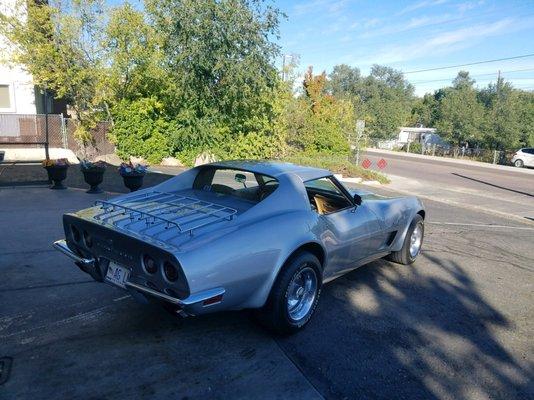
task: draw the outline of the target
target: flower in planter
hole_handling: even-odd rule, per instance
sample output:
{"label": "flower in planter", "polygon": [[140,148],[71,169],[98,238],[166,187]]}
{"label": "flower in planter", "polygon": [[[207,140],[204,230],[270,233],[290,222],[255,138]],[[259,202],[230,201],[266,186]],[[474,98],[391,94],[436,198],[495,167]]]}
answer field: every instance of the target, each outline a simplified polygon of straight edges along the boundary
{"label": "flower in planter", "polygon": [[104,174],[106,170],[106,166],[105,162],[101,161],[92,162],[85,159],[80,162],[80,168],[83,174],[85,182],[90,185],[90,189],[86,193],[94,194],[98,194],[104,192],[99,186],[103,181]]}
{"label": "flower in planter", "polygon": [[69,161],[65,158],[55,160],[47,159],[42,162],[43,167],[47,170],[48,178],[49,182],[55,183],[49,189],[67,189],[61,182],[66,179],[67,175],[67,170],[70,165]]}
{"label": "flower in planter", "polygon": [[59,159],[54,159],[56,160],[51,159],[47,159],[42,162],[43,167],[66,167],[70,166],[70,162],[65,158],[61,158]]}
{"label": "flower in planter", "polygon": [[102,161],[91,162],[91,161],[85,159],[80,162],[80,167],[82,171],[89,171],[102,170],[106,169],[106,163]]}
{"label": "flower in planter", "polygon": [[123,176],[128,176],[145,175],[147,171],[147,166],[142,164],[133,164],[131,161],[127,163],[123,162],[118,169],[120,174]]}

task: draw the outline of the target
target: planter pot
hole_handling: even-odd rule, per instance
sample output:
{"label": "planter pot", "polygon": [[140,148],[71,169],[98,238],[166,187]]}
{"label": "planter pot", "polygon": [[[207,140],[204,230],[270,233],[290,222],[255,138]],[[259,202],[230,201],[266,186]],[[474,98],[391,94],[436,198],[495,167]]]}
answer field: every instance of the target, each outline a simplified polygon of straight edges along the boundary
{"label": "planter pot", "polygon": [[105,170],[105,168],[96,168],[94,169],[86,170],[82,170],[84,177],[85,182],[90,185],[90,189],[86,193],[94,194],[98,194],[104,191],[98,186],[102,183]]}
{"label": "planter pot", "polygon": [[124,183],[125,186],[132,192],[136,191],[137,190],[142,187],[143,184],[144,174],[132,174],[128,175],[122,175]]}
{"label": "planter pot", "polygon": [[66,179],[67,175],[68,165],[63,165],[61,166],[49,166],[44,168],[47,170],[48,176],[50,181],[53,181],[53,185],[49,188],[56,190],[66,189],[66,186],[62,185],[62,181]]}

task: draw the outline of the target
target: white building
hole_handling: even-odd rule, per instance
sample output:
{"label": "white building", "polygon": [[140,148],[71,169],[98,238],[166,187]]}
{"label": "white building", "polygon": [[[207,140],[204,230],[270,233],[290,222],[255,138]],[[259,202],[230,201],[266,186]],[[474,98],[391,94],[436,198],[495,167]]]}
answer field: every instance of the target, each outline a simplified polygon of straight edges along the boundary
{"label": "white building", "polygon": [[401,127],[397,137],[396,141],[398,145],[403,145],[409,142],[423,142],[427,134],[431,136],[431,135],[436,133],[436,128],[414,127]]}
{"label": "white building", "polygon": [[[0,36],[0,114],[36,114],[37,110],[36,105],[36,93],[32,78],[21,66],[10,64],[10,54],[12,51],[12,46],[5,37]],[[12,16],[15,10],[16,0],[0,0],[0,9],[2,13]],[[39,94],[37,99],[40,100]]]}

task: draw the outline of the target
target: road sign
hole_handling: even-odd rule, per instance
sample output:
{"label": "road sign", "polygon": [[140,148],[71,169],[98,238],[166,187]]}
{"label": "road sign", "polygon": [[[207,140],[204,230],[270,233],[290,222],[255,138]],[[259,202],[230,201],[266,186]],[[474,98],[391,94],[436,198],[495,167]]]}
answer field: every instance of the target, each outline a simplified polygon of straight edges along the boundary
{"label": "road sign", "polygon": [[378,168],[383,169],[387,166],[387,162],[384,158],[380,159],[377,163]]}
{"label": "road sign", "polygon": [[368,169],[372,164],[372,162],[368,159],[367,158],[363,160],[361,165],[362,165],[363,168]]}

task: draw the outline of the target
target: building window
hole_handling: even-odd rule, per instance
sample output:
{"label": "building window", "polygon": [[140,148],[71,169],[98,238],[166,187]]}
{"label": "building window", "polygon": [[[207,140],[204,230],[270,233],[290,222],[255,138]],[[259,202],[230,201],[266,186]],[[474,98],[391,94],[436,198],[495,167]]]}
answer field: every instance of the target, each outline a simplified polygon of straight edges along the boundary
{"label": "building window", "polygon": [[0,84],[0,109],[9,109],[12,107],[11,100],[10,89],[10,85],[2,84]]}

